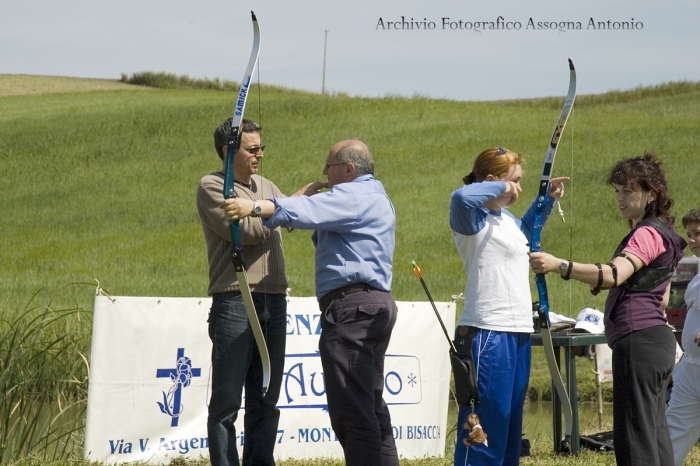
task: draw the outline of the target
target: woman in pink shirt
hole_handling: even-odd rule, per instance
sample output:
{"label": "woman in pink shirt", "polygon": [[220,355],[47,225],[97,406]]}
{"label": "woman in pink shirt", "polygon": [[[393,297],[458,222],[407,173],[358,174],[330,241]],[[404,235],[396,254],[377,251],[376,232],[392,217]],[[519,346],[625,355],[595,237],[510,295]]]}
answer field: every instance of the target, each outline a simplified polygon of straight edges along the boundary
{"label": "woman in pink shirt", "polygon": [[622,241],[607,264],[587,264],[563,260],[543,252],[530,254],[530,262],[534,273],[558,272],[565,280],[571,278],[588,284],[593,294],[609,289],[605,307],[605,332],[608,344],[613,349],[613,437],[617,465],[665,466],[673,464],[673,453],[665,416],[665,396],[667,384],[675,362],[675,338],[666,320],[664,310],[668,302],[670,279],[687,243],[673,231],[673,220],[670,212],[673,202],[669,194],[661,162],[650,152],[642,156],[624,159],[615,164],[606,182],[614,188],[621,217],[628,220],[631,231]]}

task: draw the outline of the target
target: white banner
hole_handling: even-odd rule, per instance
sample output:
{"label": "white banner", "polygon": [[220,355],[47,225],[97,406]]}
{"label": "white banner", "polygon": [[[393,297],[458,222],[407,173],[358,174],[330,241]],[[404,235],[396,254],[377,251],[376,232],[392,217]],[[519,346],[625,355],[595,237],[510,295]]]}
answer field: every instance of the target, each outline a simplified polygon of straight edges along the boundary
{"label": "white banner", "polygon": [[[211,343],[206,330],[211,298],[97,297],[95,303],[88,399],[85,453],[86,459],[111,463],[134,461],[165,463],[178,456],[192,457],[209,456],[206,426],[210,375]],[[399,456],[407,458],[444,455],[450,374],[447,341],[429,303],[398,302],[399,314],[386,357],[384,398],[389,406]],[[316,298],[289,298],[287,314],[287,350],[282,390],[278,404],[281,412],[275,458],[342,457],[342,450],[331,428],[326,406],[324,382],[318,348],[320,317]],[[450,329],[456,315],[454,303],[436,303],[443,320]],[[236,422],[240,454],[245,437],[242,427],[244,412],[243,407]]]}

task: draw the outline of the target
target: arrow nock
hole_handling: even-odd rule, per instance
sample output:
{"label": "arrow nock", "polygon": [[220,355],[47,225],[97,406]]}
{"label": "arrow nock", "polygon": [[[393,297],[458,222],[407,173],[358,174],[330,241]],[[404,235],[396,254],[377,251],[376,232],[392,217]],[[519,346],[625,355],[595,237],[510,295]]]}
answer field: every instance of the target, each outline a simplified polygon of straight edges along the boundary
{"label": "arrow nock", "polygon": [[423,279],[421,271],[419,267],[416,263],[415,260],[412,260],[413,271],[416,276],[419,280],[422,280]]}

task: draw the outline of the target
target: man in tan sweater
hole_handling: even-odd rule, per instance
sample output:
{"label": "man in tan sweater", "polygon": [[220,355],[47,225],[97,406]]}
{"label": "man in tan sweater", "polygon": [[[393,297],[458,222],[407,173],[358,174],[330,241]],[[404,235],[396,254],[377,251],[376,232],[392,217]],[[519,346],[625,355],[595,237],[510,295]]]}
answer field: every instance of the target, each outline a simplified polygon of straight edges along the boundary
{"label": "man in tan sweater", "polygon": [[[280,392],[285,356],[286,321],[286,295],[287,283],[280,230],[263,228],[260,218],[248,217],[240,221],[240,234],[247,271],[247,279],[269,352],[271,368],[269,387],[265,395],[262,394],[262,366],[258,349],[246,313],[231,257],[232,249],[229,222],[221,208],[223,197],[224,174],[222,170],[203,177],[198,187],[196,201],[208,252],[209,270],[209,284],[208,293],[213,299],[209,320],[209,335],[212,341],[212,393],[209,406],[208,429],[210,458],[213,466],[239,466],[237,445],[243,443],[243,465],[274,465],[273,453],[280,413],[276,406]],[[264,147],[261,143],[261,127],[251,120],[243,119],[241,126],[241,146],[234,159],[235,197],[258,201],[266,198],[284,196],[273,183],[257,174]],[[215,148],[222,161],[225,157],[231,125],[230,118],[214,132]],[[245,390],[244,443],[242,432],[237,435],[234,424],[239,412],[244,384]]]}

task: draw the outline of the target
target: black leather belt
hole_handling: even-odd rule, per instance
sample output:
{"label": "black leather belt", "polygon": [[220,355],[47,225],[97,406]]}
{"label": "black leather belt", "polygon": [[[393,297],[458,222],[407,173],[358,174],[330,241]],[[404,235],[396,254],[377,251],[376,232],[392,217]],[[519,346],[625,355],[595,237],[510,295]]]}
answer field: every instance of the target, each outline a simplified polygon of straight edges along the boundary
{"label": "black leather belt", "polygon": [[354,283],[331,291],[322,297],[319,301],[320,305],[324,308],[328,306],[333,300],[339,297],[364,291],[376,290],[377,288],[371,286],[365,283]]}

